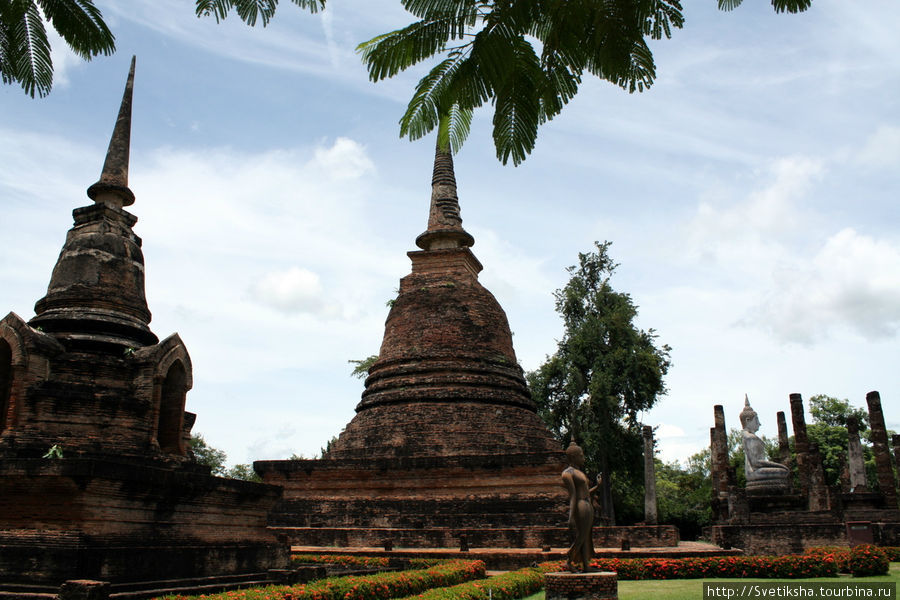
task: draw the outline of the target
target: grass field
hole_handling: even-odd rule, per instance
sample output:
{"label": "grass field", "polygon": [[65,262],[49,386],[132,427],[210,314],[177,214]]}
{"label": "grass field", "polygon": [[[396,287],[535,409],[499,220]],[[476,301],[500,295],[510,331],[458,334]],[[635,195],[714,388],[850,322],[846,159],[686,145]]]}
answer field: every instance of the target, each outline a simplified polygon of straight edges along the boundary
{"label": "grass field", "polygon": [[[702,598],[702,582],[707,581],[721,582],[760,583],[771,584],[777,582],[863,582],[900,582],[900,563],[891,563],[889,574],[884,576],[857,578],[846,576],[834,578],[777,580],[765,579],[692,579],[625,581],[618,581],[618,599],[623,600],[698,600]],[[544,600],[544,593],[540,592],[524,600]]]}

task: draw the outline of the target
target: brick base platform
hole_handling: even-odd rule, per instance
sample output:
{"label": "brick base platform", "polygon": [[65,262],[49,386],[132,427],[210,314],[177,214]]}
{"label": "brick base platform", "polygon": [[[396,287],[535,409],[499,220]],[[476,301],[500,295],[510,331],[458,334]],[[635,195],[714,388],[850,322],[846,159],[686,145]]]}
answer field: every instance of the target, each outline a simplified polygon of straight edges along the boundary
{"label": "brick base platform", "polygon": [[617,574],[613,572],[600,572],[580,573],[558,572],[545,574],[544,579],[546,600],[604,600],[617,598]]}

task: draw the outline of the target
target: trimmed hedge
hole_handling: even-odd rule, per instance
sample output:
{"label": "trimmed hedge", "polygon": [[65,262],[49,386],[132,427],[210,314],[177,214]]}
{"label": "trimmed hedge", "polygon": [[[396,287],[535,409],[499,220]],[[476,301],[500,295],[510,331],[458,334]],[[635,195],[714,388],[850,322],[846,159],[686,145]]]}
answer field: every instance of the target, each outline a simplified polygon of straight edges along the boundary
{"label": "trimmed hedge", "polygon": [[381,557],[350,555],[329,555],[307,554],[297,554],[291,556],[292,562],[320,564],[335,564],[347,567],[372,568],[384,568],[388,567],[389,559],[385,557]]}
{"label": "trimmed hedge", "polygon": [[889,569],[889,562],[888,555],[880,548],[876,546],[867,544],[854,546],[850,550],[849,567],[853,576],[857,577],[887,574]]}
{"label": "trimmed hedge", "polygon": [[388,600],[417,594],[432,588],[452,586],[463,582],[485,577],[485,563],[479,560],[449,560],[426,569],[379,573],[371,575],[328,578],[301,585],[289,586],[284,585],[225,592],[220,594],[197,596],[166,595],[166,600],[195,600],[199,598],[214,600]]}
{"label": "trimmed hedge", "polygon": [[[697,558],[594,559],[591,564],[597,570],[617,572],[619,580],[707,578],[776,578],[783,579],[829,577],[838,576],[837,564],[835,558],[806,555],[792,555],[788,556],[741,556]],[[556,569],[564,570],[564,563],[552,563]]]}
{"label": "trimmed hedge", "polygon": [[[292,562],[318,564],[330,564],[348,568],[360,568],[383,569],[389,567],[390,559],[386,557],[363,556],[357,555],[331,555],[309,554],[296,554],[291,556]],[[430,558],[409,558],[409,564],[411,569],[422,569],[441,564],[446,562],[450,559]]]}
{"label": "trimmed hedge", "polygon": [[543,573],[559,568],[558,563],[545,563],[538,567],[531,567],[501,574],[482,580],[464,583],[445,588],[434,588],[417,595],[409,597],[405,600],[517,600],[539,592],[543,587]]}

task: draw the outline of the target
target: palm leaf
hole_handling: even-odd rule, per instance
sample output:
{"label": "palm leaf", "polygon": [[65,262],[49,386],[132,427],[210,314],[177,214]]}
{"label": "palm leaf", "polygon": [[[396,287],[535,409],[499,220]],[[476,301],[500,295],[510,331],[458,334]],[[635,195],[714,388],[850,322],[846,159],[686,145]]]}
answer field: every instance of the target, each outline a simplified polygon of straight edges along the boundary
{"label": "palm leaf", "polygon": [[493,136],[498,159],[504,164],[512,157],[514,165],[520,164],[534,148],[539,124],[541,120],[541,105],[539,93],[540,81],[543,76],[538,59],[531,44],[523,38],[518,38],[514,46],[514,60],[504,86],[496,91]]}
{"label": "palm leaf", "polygon": [[463,109],[457,104],[453,104],[450,109],[440,120],[438,131],[438,146],[445,151],[448,149],[455,154],[462,146],[469,133],[473,114],[472,109]]}
{"label": "palm leaf", "polygon": [[[213,16],[218,23],[225,19],[231,11],[235,10],[240,18],[248,25],[255,26],[258,20],[265,27],[274,16],[277,8],[278,0],[195,0],[195,13],[198,17]],[[313,13],[325,7],[326,0],[291,0],[294,4]]]}
{"label": "palm leaf", "polygon": [[[50,55],[50,47],[40,12],[34,2],[28,2],[23,11],[5,11],[4,20],[7,24],[5,44],[6,63],[3,72],[3,83],[18,81],[27,94],[34,97],[35,93],[42,97],[48,94],[52,86],[52,63]],[[6,21],[6,15],[13,17],[14,21]]]}
{"label": "palm leaf", "polygon": [[796,13],[806,11],[811,5],[811,0],[772,0],[772,5],[777,13],[789,12],[790,13]]}
{"label": "palm leaf", "polygon": [[371,80],[376,81],[391,77],[423,60],[443,51],[450,36],[453,24],[450,19],[440,19],[413,23],[402,29],[378,36],[359,45],[357,49],[366,65]]}
{"label": "palm leaf", "polygon": [[317,13],[319,9],[323,11],[326,5],[326,0],[292,0],[294,4],[304,9],[308,10],[312,13]]}
{"label": "palm leaf", "polygon": [[718,0],[718,9],[726,11],[730,11],[738,7],[742,2],[742,0]]}
{"label": "palm leaf", "polygon": [[404,114],[400,120],[400,137],[406,136],[413,140],[419,139],[435,128],[439,123],[442,116],[447,111],[441,109],[445,105],[448,110],[453,103],[446,100],[446,93],[450,86],[452,78],[460,63],[460,56],[446,58],[437,65],[424,77],[420,80]]}
{"label": "palm leaf", "polygon": [[89,60],[94,56],[101,54],[108,56],[115,51],[115,38],[104,22],[100,10],[95,7],[92,0],[37,0],[41,10],[47,19],[72,50],[84,60]]}

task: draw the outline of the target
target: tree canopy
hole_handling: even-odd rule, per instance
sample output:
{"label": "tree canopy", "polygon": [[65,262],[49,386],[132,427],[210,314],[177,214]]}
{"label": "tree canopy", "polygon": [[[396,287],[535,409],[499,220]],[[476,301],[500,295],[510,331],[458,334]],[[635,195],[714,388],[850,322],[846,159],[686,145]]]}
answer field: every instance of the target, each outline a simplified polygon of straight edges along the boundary
{"label": "tree canopy", "polygon": [[641,330],[633,323],[638,311],[630,296],[614,290],[609,281],[617,266],[608,255],[609,242],[595,243],[595,252],[579,253],[579,264],[568,268],[571,278],[566,286],[555,292],[556,310],[564,320],[564,332],[555,353],[527,377],[540,414],[564,448],[573,438],[584,448],[587,468],[602,473],[601,502],[606,518],[615,519],[613,487],[618,491],[643,486],[642,440],[639,413],[652,407],[665,392],[664,377],[670,366],[669,345],[657,347],[655,330]]}

